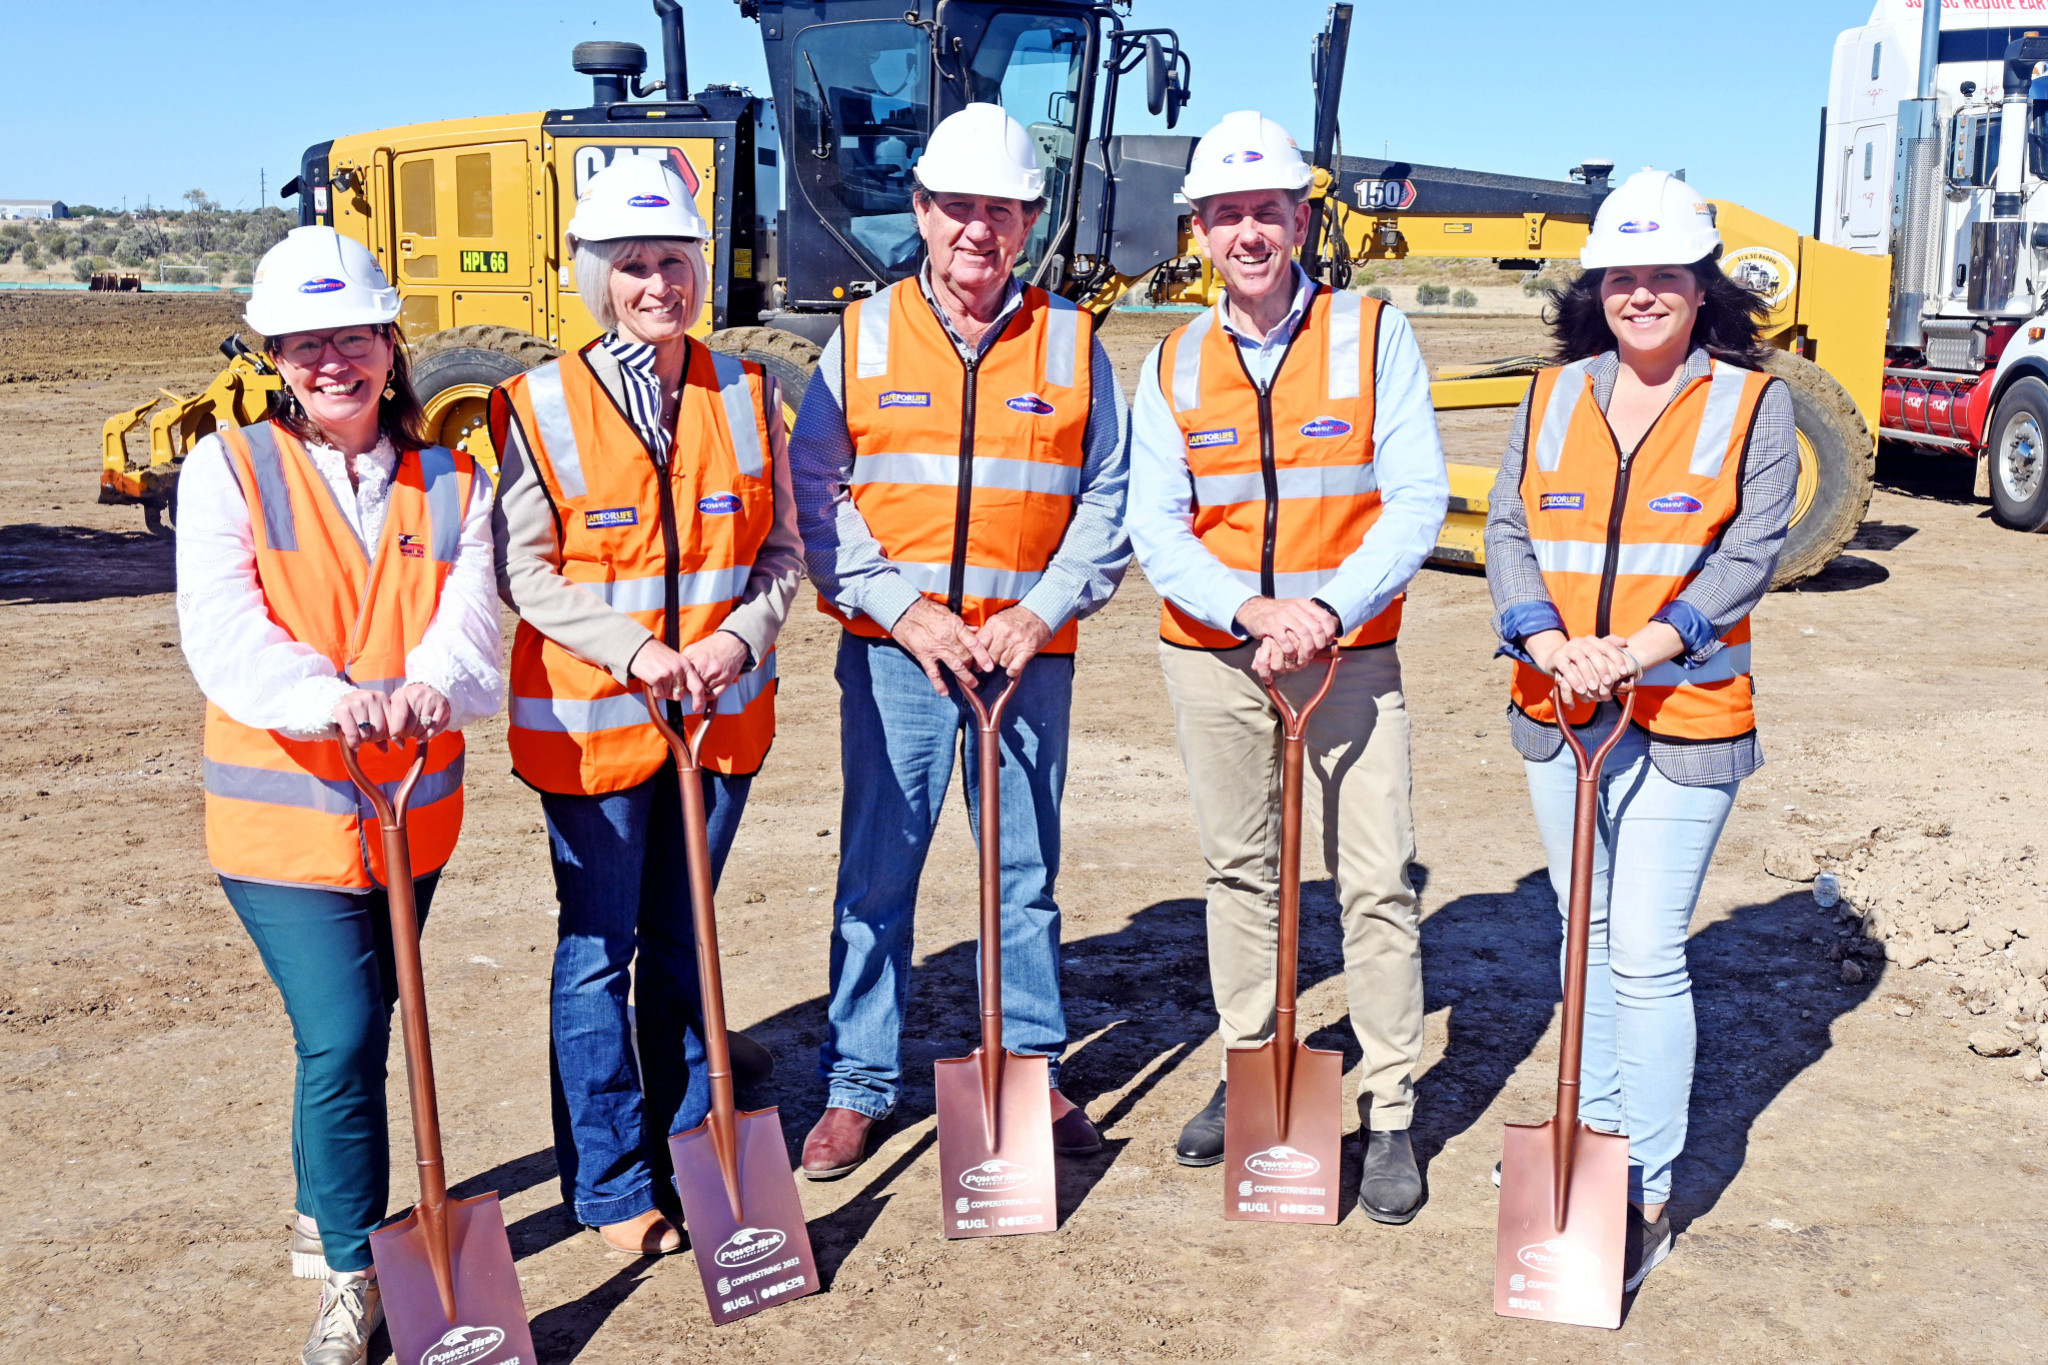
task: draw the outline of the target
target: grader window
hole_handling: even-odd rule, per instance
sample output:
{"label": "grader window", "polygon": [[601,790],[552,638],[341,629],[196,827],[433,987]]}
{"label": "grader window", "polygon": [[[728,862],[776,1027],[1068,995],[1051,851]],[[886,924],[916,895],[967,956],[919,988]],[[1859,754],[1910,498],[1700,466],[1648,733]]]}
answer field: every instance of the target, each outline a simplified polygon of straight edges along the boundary
{"label": "grader window", "polygon": [[923,31],[894,19],[820,25],[799,33],[794,48],[795,174],[819,215],[862,255],[883,280],[906,275],[921,248],[912,205],[913,167],[924,148],[930,102],[928,40]]}
{"label": "grader window", "polygon": [[1001,104],[1028,131],[1045,178],[1046,210],[1039,217],[1019,263],[1020,274],[1034,274],[1063,218],[1073,177],[1082,84],[1085,79],[1089,29],[1082,21],[1064,16],[1005,11],[991,19],[973,58],[969,75],[970,99]]}
{"label": "grader window", "polygon": [[459,236],[488,238],[493,235],[491,155],[487,152],[462,155],[455,158],[456,185],[457,231]]}

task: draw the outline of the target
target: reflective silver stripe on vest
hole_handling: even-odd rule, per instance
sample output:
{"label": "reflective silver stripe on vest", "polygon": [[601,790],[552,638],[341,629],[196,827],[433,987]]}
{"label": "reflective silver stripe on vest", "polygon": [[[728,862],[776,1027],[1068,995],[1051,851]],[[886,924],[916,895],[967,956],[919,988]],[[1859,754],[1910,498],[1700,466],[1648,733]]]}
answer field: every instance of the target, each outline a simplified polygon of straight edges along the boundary
{"label": "reflective silver stripe on vest", "polygon": [[[1333,568],[1321,570],[1278,573],[1274,575],[1274,595],[1280,599],[1309,598],[1315,596],[1335,577],[1338,569]],[[1264,592],[1260,570],[1231,568],[1229,572],[1242,583],[1256,592]]]}
{"label": "reflective silver stripe on vest", "polygon": [[[1377,491],[1376,465],[1370,464],[1284,468],[1275,471],[1278,497],[1282,500],[1364,495]],[[1196,476],[1193,481],[1197,501],[1206,508],[1265,500],[1264,476],[1259,472]]]}
{"label": "reflective silver stripe on vest", "polygon": [[859,326],[852,339],[855,346],[855,374],[857,378],[866,379],[882,377],[888,372],[893,300],[895,286],[863,301],[859,310]]}
{"label": "reflective silver stripe on vest", "polygon": [[739,358],[714,352],[712,356],[726,418],[732,434],[733,450],[740,474],[757,478],[763,475],[765,463],[752,388],[748,383],[743,361]]}
{"label": "reflective silver stripe on vest", "polygon": [[[712,569],[678,575],[679,606],[697,607],[735,600],[742,595],[752,571],[750,563],[726,569]],[[577,585],[601,598],[609,606],[621,612],[660,611],[665,609],[663,575],[607,581],[585,582]]]}
{"label": "reflective silver stripe on vest", "polygon": [[[1617,550],[1616,574],[1621,575],[1640,575],[1664,577],[1686,577],[1694,573],[1709,552],[1709,547],[1686,544],[1647,542],[1621,544]],[[1572,573],[1599,575],[1604,572],[1607,546],[1601,541],[1531,539],[1540,570],[1546,573]]]}
{"label": "reflective silver stripe on vest", "polygon": [[[329,815],[374,817],[372,809],[351,781],[323,779],[304,771],[283,771],[221,762],[209,758],[203,761],[203,790],[213,796],[310,810]],[[458,755],[446,768],[423,775],[414,790],[409,805],[415,811],[461,791],[467,755]],[[379,783],[387,796],[395,795],[400,781]]]}
{"label": "reflective silver stripe on vest", "polygon": [[1690,463],[1690,472],[1696,477],[1719,478],[1735,433],[1735,426],[1748,373],[1737,367],[1714,361],[1703,412]]}
{"label": "reflective silver stripe on vest", "polygon": [[457,557],[464,517],[457,471],[453,453],[443,447],[435,446],[419,451],[429,512],[431,552],[436,563],[452,564]]}
{"label": "reflective silver stripe on vest", "polygon": [[1641,681],[1646,685],[1664,687],[1725,681],[1749,674],[1751,670],[1751,644],[1745,643],[1725,646],[1702,665],[1692,669],[1684,668],[1673,660],[1648,668]]}
{"label": "reflective silver stripe on vest", "polygon": [[345,677],[350,686],[362,690],[374,691],[388,697],[404,686],[406,682],[405,677],[367,680]]}
{"label": "reflective silver stripe on vest", "polygon": [[[591,700],[513,696],[510,703],[510,723],[513,727],[536,731],[583,734],[651,726],[642,692]],[[742,676],[717,699],[715,714],[737,715],[758,698],[776,676],[776,656],[772,651],[761,666]],[[696,714],[694,706],[685,701],[686,714]]]}
{"label": "reflective silver stripe on vest", "polygon": [[1538,469],[1546,472],[1555,471],[1560,465],[1570,423],[1580,399],[1587,389],[1590,360],[1581,360],[1563,367],[1552,390],[1535,443],[1533,455]]}
{"label": "reflective silver stripe on vest", "polygon": [[[972,597],[1020,601],[1043,577],[1042,571],[1003,570],[967,564],[964,568],[963,594]],[[950,591],[951,563],[921,563],[890,560],[889,565],[922,593],[943,596]]]}
{"label": "reflective silver stripe on vest", "polygon": [[1360,395],[1362,335],[1362,296],[1347,289],[1332,293],[1329,314],[1330,332],[1328,354],[1328,397],[1333,400],[1356,399]]}
{"label": "reflective silver stripe on vest", "polygon": [[240,429],[248,444],[263,516],[266,546],[273,551],[294,551],[298,550],[294,515],[282,465],[282,452],[275,438],[275,432],[267,421]]}
{"label": "reflective silver stripe on vest", "polygon": [[[1048,462],[976,455],[972,463],[973,487],[1072,496],[1079,493],[1081,469]],[[856,457],[850,482],[851,487],[879,484],[911,484],[958,488],[959,456],[902,452],[880,452]]]}
{"label": "reflective silver stripe on vest", "polygon": [[1172,380],[1172,400],[1175,411],[1186,411],[1200,406],[1202,354],[1204,341],[1215,322],[1215,309],[1205,310],[1188,324],[1178,341]]}
{"label": "reflective silver stripe on vest", "polygon": [[564,497],[571,500],[583,498],[587,492],[576,438],[565,397],[560,368],[561,360],[549,362],[528,372],[526,376],[528,393],[538,429],[535,433],[543,447]]}
{"label": "reflective silver stripe on vest", "polygon": [[1075,302],[1052,294],[1049,301],[1044,379],[1049,386],[1074,387],[1076,382],[1079,312]]}

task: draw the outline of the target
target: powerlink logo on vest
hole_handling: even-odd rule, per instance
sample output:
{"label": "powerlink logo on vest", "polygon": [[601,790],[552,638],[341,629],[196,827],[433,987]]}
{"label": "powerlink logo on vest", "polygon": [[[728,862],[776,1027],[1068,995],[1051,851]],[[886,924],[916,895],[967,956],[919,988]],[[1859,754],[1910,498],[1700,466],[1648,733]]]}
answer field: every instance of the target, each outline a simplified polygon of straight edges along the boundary
{"label": "powerlink logo on vest", "polygon": [[730,492],[720,492],[698,499],[697,508],[700,513],[708,515],[726,515],[738,512],[742,505],[741,499],[735,494]]}
{"label": "powerlink logo on vest", "polygon": [[1187,444],[1190,449],[1200,449],[1233,445],[1238,444],[1238,433],[1236,428],[1229,428],[1190,433],[1187,438]]}
{"label": "powerlink logo on vest", "polygon": [[1351,424],[1340,419],[1327,416],[1321,416],[1305,424],[1299,429],[1302,436],[1314,438],[1334,438],[1349,434],[1353,429]]}
{"label": "powerlink logo on vest", "polygon": [[931,403],[930,392],[887,391],[879,396],[878,403],[881,408],[902,407],[928,408]]}
{"label": "powerlink logo on vest", "polygon": [[1650,500],[1647,504],[1649,510],[1660,513],[1673,514],[1690,514],[1702,511],[1704,506],[1698,499],[1681,492],[1675,492]]}
{"label": "powerlink logo on vest", "polygon": [[1055,407],[1036,394],[1026,394],[1007,400],[1005,406],[1017,412],[1039,416],[1053,415],[1056,411]]}

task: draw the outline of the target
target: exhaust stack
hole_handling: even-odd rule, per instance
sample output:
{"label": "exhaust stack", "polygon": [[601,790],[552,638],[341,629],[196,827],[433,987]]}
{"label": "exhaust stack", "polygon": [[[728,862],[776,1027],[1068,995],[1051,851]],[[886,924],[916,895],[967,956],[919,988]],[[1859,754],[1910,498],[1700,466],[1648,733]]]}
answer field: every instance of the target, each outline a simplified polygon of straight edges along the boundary
{"label": "exhaust stack", "polygon": [[691,97],[687,69],[685,29],[681,0],[653,0],[653,6],[661,22],[664,75],[663,88],[665,101],[673,102],[686,101]]}
{"label": "exhaust stack", "polygon": [[1919,347],[1925,339],[1921,316],[1928,297],[1938,292],[1940,265],[1939,219],[1943,187],[1941,131],[1937,95],[1941,0],[1926,0],[1924,7],[1917,98],[1900,101],[1897,113],[1891,224],[1891,253],[1894,265],[1888,346]]}

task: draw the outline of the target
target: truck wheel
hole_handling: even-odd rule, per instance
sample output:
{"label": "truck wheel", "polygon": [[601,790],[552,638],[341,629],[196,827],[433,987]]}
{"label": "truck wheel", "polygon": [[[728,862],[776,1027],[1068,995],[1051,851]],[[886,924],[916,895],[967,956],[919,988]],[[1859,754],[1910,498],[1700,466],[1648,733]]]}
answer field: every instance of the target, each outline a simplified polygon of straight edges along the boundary
{"label": "truck wheel", "polygon": [[497,458],[488,430],[488,394],[497,384],[559,356],[561,350],[540,338],[507,326],[467,325],[434,333],[410,351],[412,384],[426,414],[427,434],[438,444],[469,453],[497,477]]}
{"label": "truck wheel", "polygon": [[1788,352],[1772,350],[1761,369],[1786,382],[1792,399],[1797,430],[1798,474],[1791,522],[1771,587],[1781,588],[1803,581],[1824,569],[1853,540],[1868,509],[1874,476],[1875,444],[1870,429],[1850,395],[1832,376],[1812,362]]}
{"label": "truck wheel", "polygon": [[2000,399],[1988,431],[1989,484],[1994,518],[2001,526],[2030,533],[2048,528],[2048,383],[2028,375],[2015,381]]}
{"label": "truck wheel", "polygon": [[784,413],[785,431],[791,430],[811,378],[817,367],[822,348],[797,334],[766,327],[741,327],[714,332],[708,339],[708,345],[715,351],[760,364],[779,383]]}

